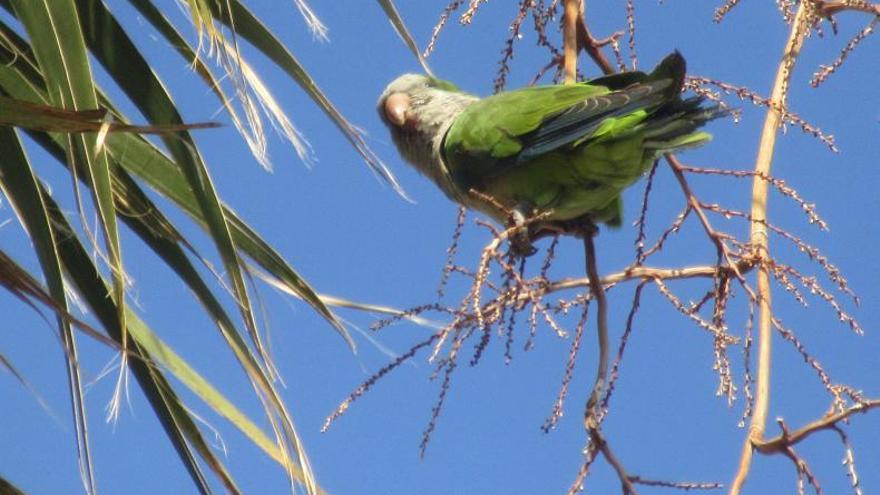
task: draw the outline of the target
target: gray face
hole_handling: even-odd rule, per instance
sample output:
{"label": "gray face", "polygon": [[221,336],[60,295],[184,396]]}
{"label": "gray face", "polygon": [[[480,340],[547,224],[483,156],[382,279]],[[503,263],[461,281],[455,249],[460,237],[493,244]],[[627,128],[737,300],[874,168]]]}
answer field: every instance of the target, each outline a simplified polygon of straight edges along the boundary
{"label": "gray face", "polygon": [[376,107],[381,120],[389,127],[397,125],[398,127],[400,123],[392,123],[393,119],[389,119],[390,110],[409,110],[409,107],[405,108],[404,102],[398,102],[394,108],[386,108],[386,104],[390,95],[406,95],[406,97],[411,99],[413,94],[422,92],[429,87],[430,81],[428,77],[417,74],[404,74],[396,79],[387,86],[380,97]]}
{"label": "gray face", "polygon": [[449,196],[455,200],[461,200],[452,183],[442,159],[442,145],[444,136],[457,117],[470,103],[478,100],[474,97],[456,90],[451,84],[418,74],[406,74],[393,81],[383,92],[378,102],[377,110],[381,119],[390,130],[393,141],[402,157],[421,173],[429,177]]}

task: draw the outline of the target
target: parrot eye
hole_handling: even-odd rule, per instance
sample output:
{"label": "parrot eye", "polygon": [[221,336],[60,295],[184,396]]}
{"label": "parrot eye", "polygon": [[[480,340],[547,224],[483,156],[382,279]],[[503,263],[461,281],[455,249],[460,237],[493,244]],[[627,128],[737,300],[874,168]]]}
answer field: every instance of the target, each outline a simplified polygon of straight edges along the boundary
{"label": "parrot eye", "polygon": [[404,93],[393,93],[387,97],[384,104],[384,110],[387,120],[396,127],[402,127],[405,125],[407,118],[407,114],[410,107],[410,97]]}

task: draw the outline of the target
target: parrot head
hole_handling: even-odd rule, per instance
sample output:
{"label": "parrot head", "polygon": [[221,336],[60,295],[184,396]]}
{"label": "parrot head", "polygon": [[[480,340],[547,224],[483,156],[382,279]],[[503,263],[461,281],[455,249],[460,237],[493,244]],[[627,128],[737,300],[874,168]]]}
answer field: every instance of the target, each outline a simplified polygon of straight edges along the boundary
{"label": "parrot head", "polygon": [[442,80],[418,74],[406,74],[397,78],[386,87],[379,99],[377,109],[381,120],[389,129],[394,143],[404,159],[420,172],[431,179],[453,200],[459,200],[457,191],[451,183],[442,156],[442,149],[444,135],[458,115],[469,105],[477,101],[477,97],[461,91],[453,84]]}

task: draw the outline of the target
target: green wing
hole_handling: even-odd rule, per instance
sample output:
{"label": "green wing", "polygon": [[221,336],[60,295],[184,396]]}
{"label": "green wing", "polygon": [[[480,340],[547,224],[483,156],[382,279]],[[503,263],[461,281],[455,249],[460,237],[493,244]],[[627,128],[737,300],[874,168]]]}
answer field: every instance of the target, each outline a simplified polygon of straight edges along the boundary
{"label": "green wing", "polygon": [[609,90],[604,87],[585,84],[567,86],[547,86],[526,88],[498,94],[481,100],[471,105],[458,117],[447,134],[444,146],[446,153],[470,155],[486,155],[498,159],[508,158],[523,151],[522,137],[539,129],[541,125],[555,115],[563,114],[567,110],[590,101],[597,101],[596,97],[608,94]]}
{"label": "green wing", "polygon": [[589,139],[597,140],[606,135],[617,135],[643,120],[650,110],[662,104],[666,97],[664,90],[671,86],[671,80],[637,83],[623,90],[613,91],[604,86],[585,84],[528,88],[492,96],[470,106],[457,118],[447,134],[444,145],[444,153],[450,173],[456,182],[465,188],[479,187],[483,180],[504,173],[507,168],[529,162],[550,152],[579,145]]}
{"label": "green wing", "polygon": [[468,107],[455,121],[448,132],[444,144],[444,153],[449,171],[456,183],[466,188],[479,186],[484,179],[503,173],[509,167],[528,162],[549,152],[579,145],[589,139],[599,139],[606,135],[617,135],[643,120],[649,111],[678,96],[684,76],[684,60],[676,53],[666,58],[651,75],[640,72],[623,73],[576,85],[531,87],[499,94],[484,99]]}
{"label": "green wing", "polygon": [[640,178],[660,154],[705,143],[711,136],[696,130],[706,122],[722,114],[717,106],[702,106],[702,97],[681,100],[680,95],[685,73],[685,61],[677,52],[666,58],[651,74],[632,72],[604,77],[584,84],[527,88],[493,96],[470,105],[458,116],[448,131],[443,144],[444,161],[450,177],[463,196],[472,189],[485,193],[503,206],[504,211],[476,203],[472,205],[503,221],[506,210],[525,207],[552,212],[549,221],[565,221],[584,217],[591,221],[619,225],[621,218],[620,192]]}

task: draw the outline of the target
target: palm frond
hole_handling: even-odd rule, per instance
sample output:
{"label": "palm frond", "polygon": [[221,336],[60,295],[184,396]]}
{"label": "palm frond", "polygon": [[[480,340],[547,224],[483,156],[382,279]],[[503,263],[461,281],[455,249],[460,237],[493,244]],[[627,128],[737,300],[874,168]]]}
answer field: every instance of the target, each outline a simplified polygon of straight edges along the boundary
{"label": "palm frond", "polygon": [[[292,418],[276,388],[274,365],[262,342],[248,288],[246,258],[252,260],[272,281],[308,303],[354,347],[350,335],[321,298],[287,261],[221,200],[190,130],[217,126],[213,123],[186,123],[161,78],[105,4],[96,0],[0,0],[0,5],[21,24],[14,27],[0,20],[0,174],[0,187],[34,246],[46,287],[0,250],[0,284],[33,309],[46,308],[55,314],[65,350],[81,467],[87,492],[95,492],[75,334],[77,327],[121,353],[120,381],[131,371],[200,492],[211,493],[211,476],[232,494],[240,491],[231,474],[203,438],[197,417],[183,401],[165,373],[170,374],[283,467],[290,478],[313,494],[320,493]],[[129,1],[197,72],[226,109],[257,155],[265,148],[258,114],[263,109],[305,160],[312,151],[239,51],[238,38],[246,40],[286,72],[339,128],[372,169],[402,194],[396,179],[366,144],[360,131],[343,117],[289,50],[241,2],[186,1],[200,46],[192,47],[158,8],[146,0]],[[255,391],[275,436],[268,435],[169,346],[126,303],[126,284],[119,223],[126,224],[175,276],[184,282],[217,327]],[[224,267],[220,288],[228,287],[242,323],[236,323],[195,264],[210,262],[151,198],[143,185],[165,197],[190,216],[207,233]],[[54,157],[71,176],[80,224],[75,229],[28,159],[20,133]],[[124,94],[147,122],[135,125],[96,81],[91,61],[99,63],[108,77],[101,81]],[[97,330],[70,314],[65,293],[74,291],[97,321]],[[294,3],[318,38],[327,31],[304,0]],[[229,97],[219,82],[232,74],[236,97]],[[222,77],[217,78],[202,53],[219,59]],[[93,211],[99,219],[94,233],[85,219]],[[233,101],[253,99],[259,103],[237,109]],[[157,133],[162,149],[142,135]],[[102,255],[93,260],[90,249]]]}

